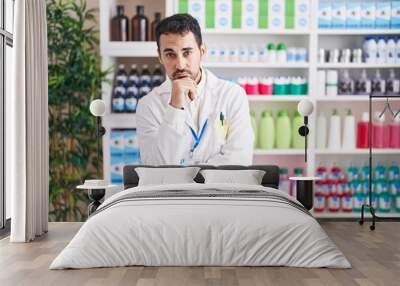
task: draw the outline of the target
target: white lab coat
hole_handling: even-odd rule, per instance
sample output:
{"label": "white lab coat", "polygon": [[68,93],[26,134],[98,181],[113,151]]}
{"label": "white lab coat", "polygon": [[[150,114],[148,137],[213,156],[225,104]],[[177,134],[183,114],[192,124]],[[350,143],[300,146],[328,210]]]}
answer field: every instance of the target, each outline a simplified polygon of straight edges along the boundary
{"label": "white lab coat", "polygon": [[[200,144],[191,152],[194,142],[190,127],[197,130],[190,113],[187,108],[180,110],[169,105],[171,93],[171,81],[167,79],[163,84],[155,88],[147,95],[139,100],[137,111],[137,129],[141,160],[143,164],[153,165],[180,164],[186,165],[198,164],[222,165],[227,164],[252,165],[254,135],[251,124],[248,101],[245,92],[241,87],[234,83],[219,79],[211,72],[203,68],[203,76],[205,76],[204,95],[199,112],[199,123],[200,129],[208,118],[208,123]],[[225,120],[222,124],[219,117],[222,111]]]}

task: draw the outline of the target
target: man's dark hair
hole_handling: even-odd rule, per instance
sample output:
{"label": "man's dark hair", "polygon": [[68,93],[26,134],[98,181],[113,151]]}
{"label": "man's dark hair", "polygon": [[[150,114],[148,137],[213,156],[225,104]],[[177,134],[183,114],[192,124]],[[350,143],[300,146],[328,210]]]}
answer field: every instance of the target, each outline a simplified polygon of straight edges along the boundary
{"label": "man's dark hair", "polygon": [[165,18],[156,26],[156,30],[155,32],[156,36],[156,40],[158,49],[160,49],[160,36],[163,34],[170,34],[168,33],[184,35],[189,32],[193,33],[199,48],[202,43],[202,39],[201,30],[197,20],[188,14],[176,14],[169,17]]}

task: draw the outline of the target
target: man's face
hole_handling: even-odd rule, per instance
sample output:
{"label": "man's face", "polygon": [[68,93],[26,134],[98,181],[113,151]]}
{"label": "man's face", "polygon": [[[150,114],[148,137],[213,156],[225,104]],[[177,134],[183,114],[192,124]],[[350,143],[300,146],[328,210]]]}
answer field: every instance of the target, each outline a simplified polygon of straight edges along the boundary
{"label": "man's face", "polygon": [[193,33],[189,32],[183,35],[170,33],[161,35],[159,43],[159,57],[160,63],[164,66],[166,73],[171,80],[174,80],[180,78],[189,77],[195,80],[198,78],[202,58],[206,51],[204,45],[198,46]]}

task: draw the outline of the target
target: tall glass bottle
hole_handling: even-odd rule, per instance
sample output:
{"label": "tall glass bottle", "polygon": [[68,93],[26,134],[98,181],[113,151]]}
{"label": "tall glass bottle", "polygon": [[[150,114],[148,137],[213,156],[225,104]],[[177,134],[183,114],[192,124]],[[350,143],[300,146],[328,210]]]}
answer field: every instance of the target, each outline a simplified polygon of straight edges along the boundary
{"label": "tall glass bottle", "polygon": [[111,41],[128,41],[129,29],[129,19],[124,14],[124,6],[122,5],[117,5],[117,15],[112,18],[111,21]]}
{"label": "tall glass bottle", "polygon": [[132,35],[131,40],[134,41],[148,41],[149,39],[148,35],[149,25],[147,17],[144,14],[144,6],[140,5],[136,6],[137,13],[132,19]]}
{"label": "tall glass bottle", "polygon": [[150,40],[152,41],[156,41],[156,32],[155,34],[156,27],[161,20],[161,14],[160,12],[156,12],[155,14],[155,18],[154,21],[151,22],[151,29],[150,27],[151,31]]}

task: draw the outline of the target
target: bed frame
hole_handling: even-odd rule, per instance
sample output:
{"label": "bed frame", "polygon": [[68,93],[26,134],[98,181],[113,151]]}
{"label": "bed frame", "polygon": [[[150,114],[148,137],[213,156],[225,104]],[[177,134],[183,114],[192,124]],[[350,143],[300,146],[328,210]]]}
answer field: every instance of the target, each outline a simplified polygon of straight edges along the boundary
{"label": "bed frame", "polygon": [[[219,166],[203,165],[194,165],[192,166],[200,167],[202,170],[207,169],[230,170],[250,170],[248,169],[262,170],[267,171],[262,180],[262,186],[278,189],[279,181],[279,167],[275,165],[253,165],[249,166],[233,165],[223,165]],[[164,165],[160,166],[140,165],[128,165],[124,167],[123,171],[124,189],[135,187],[138,185],[139,179],[138,175],[135,170],[135,168],[140,167],[155,168],[153,167],[161,168],[184,167],[180,165]],[[204,183],[204,178],[199,172],[194,180],[198,183]]]}

